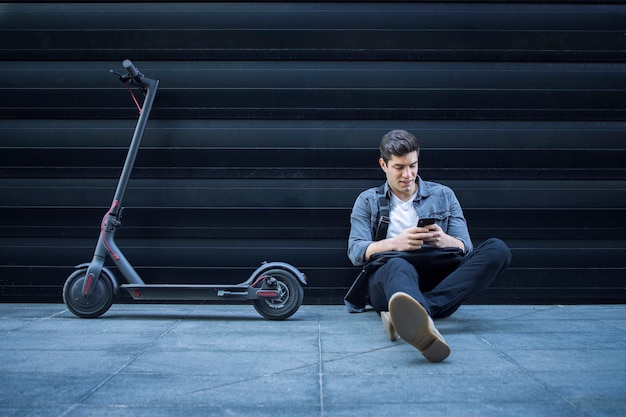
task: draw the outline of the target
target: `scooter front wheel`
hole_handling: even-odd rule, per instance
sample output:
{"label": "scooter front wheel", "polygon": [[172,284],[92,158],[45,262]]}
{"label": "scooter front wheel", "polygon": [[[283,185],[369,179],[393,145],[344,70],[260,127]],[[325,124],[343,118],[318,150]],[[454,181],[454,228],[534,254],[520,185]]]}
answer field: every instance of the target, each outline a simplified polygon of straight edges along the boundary
{"label": "scooter front wheel", "polygon": [[286,319],[294,314],[302,304],[304,296],[304,291],[297,278],[292,272],[281,269],[270,269],[263,274],[266,276],[273,277],[276,281],[276,287],[279,293],[278,297],[270,299],[259,299],[253,300],[253,304],[258,313],[267,319],[274,320],[282,320]]}
{"label": "scooter front wheel", "polygon": [[98,279],[92,295],[86,298],[82,293],[83,287],[87,272],[87,268],[82,268],[77,270],[69,276],[65,283],[63,290],[63,299],[66,306],[69,311],[78,317],[83,318],[93,318],[98,317],[106,312],[111,306],[113,302],[113,286],[109,278],[105,274],[101,274]]}

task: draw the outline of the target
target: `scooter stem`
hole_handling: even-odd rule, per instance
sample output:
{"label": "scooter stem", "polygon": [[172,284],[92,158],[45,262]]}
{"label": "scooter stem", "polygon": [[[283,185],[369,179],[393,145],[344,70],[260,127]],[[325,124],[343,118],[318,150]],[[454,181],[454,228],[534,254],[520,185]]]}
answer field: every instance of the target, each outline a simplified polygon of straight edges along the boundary
{"label": "scooter stem", "polygon": [[143,135],[152,107],[153,102],[159,85],[159,81],[144,77],[138,76],[130,79],[129,83],[145,88],[146,92],[144,103],[140,113],[123,168],[121,173],[113,200],[118,202],[117,206],[113,208],[110,214],[117,218],[122,208],[122,203],[135,162],[136,157],[140,146]]}
{"label": "scooter stem", "polygon": [[139,284],[143,283],[140,278],[115,244],[115,232],[120,223],[119,219],[122,208],[122,203],[135,162],[144,132],[158,87],[160,81],[144,77],[129,60],[125,60],[123,64],[129,75],[120,78],[121,81],[130,85],[139,87],[141,91],[145,92],[145,97],[129,148],[113,199],[113,203],[103,222],[101,233],[97,243],[93,258],[88,268],[82,291],[83,296],[90,297],[93,293],[103,267],[106,256],[111,256],[122,272],[131,283]]}

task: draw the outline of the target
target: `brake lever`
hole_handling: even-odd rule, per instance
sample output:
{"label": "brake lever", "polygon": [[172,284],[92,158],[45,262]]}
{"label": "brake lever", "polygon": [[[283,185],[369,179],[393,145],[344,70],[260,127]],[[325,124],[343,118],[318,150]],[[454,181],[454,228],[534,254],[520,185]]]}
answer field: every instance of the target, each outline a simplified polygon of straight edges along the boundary
{"label": "brake lever", "polygon": [[128,83],[130,81],[131,77],[128,73],[126,74],[121,74],[113,70],[109,70],[110,73],[116,75],[119,79],[120,81],[124,83]]}

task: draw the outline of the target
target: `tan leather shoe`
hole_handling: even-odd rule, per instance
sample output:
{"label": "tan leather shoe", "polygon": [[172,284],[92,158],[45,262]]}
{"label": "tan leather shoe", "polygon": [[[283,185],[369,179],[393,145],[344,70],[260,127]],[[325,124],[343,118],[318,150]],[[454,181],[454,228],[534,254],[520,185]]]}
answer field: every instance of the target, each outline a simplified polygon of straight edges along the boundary
{"label": "tan leather shoe", "polygon": [[394,341],[398,339],[400,337],[399,336],[392,323],[389,312],[383,310],[380,314],[384,327],[387,333],[388,337],[390,341]]}
{"label": "tan leather shoe", "polygon": [[389,312],[392,324],[400,337],[419,350],[428,361],[433,362],[438,362],[442,361],[448,357],[450,353],[450,349],[444,339],[435,327],[433,322],[424,308],[413,298],[407,294],[402,292],[397,292],[390,298],[389,305]]}

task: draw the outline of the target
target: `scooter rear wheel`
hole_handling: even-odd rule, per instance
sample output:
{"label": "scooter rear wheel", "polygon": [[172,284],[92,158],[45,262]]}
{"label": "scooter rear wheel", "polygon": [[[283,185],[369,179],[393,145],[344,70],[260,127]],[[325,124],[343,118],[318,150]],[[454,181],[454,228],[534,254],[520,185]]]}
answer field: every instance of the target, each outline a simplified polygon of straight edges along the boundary
{"label": "scooter rear wheel", "polygon": [[65,283],[63,290],[63,299],[66,306],[69,311],[78,317],[83,318],[93,318],[98,317],[106,312],[111,306],[113,302],[113,287],[111,281],[105,274],[101,274],[94,289],[93,294],[89,297],[83,296],[82,291],[87,271],[86,267],[77,270],[69,276]]}
{"label": "scooter rear wheel", "polygon": [[272,277],[276,279],[276,284],[279,291],[279,297],[271,299],[261,299],[253,300],[253,304],[256,310],[265,318],[271,320],[283,320],[293,315],[299,308],[303,302],[304,292],[297,277],[292,272],[281,269],[272,269],[265,272],[264,275]]}

